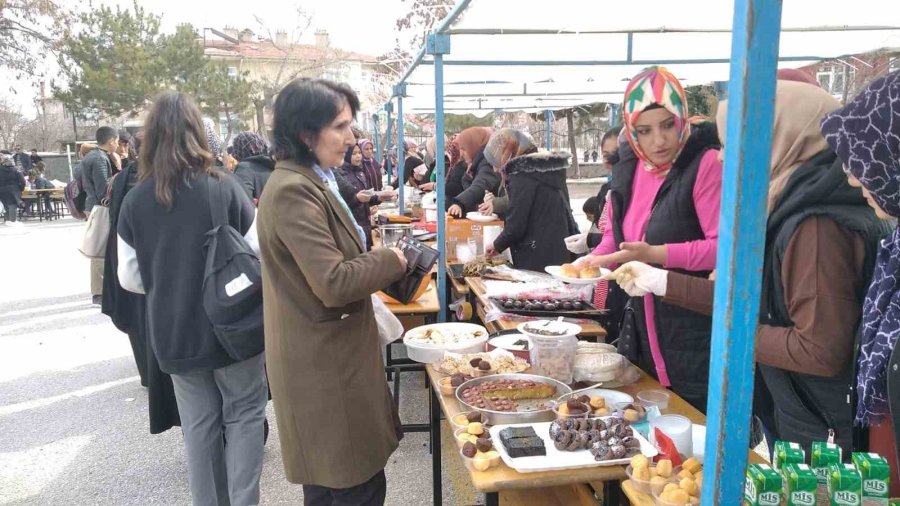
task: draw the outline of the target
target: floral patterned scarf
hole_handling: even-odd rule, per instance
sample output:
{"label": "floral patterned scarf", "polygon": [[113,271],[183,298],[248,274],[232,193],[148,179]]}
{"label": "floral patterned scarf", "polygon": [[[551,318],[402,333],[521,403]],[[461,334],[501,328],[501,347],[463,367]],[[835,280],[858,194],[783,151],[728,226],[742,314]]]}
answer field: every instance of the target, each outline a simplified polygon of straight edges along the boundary
{"label": "floral patterned scarf", "polygon": [[[882,209],[891,216],[900,217],[900,70],[873,81],[850,103],[826,116],[822,121],[821,130],[828,144],[844,162],[845,170],[858,179]],[[900,227],[882,242],[877,258],[873,278],[863,305],[862,328],[856,389],[858,397],[856,419],[857,425],[866,426],[876,422],[888,412],[886,376],[886,368],[900,332]]]}
{"label": "floral patterned scarf", "polygon": [[[686,143],[690,133],[689,114],[687,101],[685,93],[678,79],[664,67],[653,66],[646,69],[633,78],[626,89],[624,97],[623,112],[625,127],[623,133],[627,132],[626,138],[636,156],[644,162],[645,169],[657,175],[664,175],[672,166]],[[652,105],[656,105],[664,108],[675,116],[676,126],[679,130],[679,148],[673,160],[665,165],[657,166],[652,163],[640,147],[635,123],[642,112]]]}

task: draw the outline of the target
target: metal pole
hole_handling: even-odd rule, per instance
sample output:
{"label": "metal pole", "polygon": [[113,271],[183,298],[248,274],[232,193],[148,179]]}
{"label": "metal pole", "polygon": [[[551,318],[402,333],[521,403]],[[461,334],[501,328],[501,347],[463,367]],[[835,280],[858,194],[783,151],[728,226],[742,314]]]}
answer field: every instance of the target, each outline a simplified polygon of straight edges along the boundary
{"label": "metal pole", "polygon": [[728,108],[728,117],[719,238],[709,385],[705,470],[711,474],[703,476],[702,505],[738,504],[742,498],[748,453],[749,431],[754,382],[754,348],[760,298],[772,133],[776,66],[779,41],[782,0],[735,0]]}
{"label": "metal pole", "polygon": [[374,157],[376,162],[380,163],[381,161],[379,141],[379,128],[378,130],[379,117],[377,113],[373,114],[373,141]]}
{"label": "metal pole", "polygon": [[545,140],[545,146],[548,151],[552,151],[551,146],[552,136],[552,132],[551,128],[552,124],[552,112],[549,110],[545,110],[545,123],[546,127]]}
{"label": "metal pole", "polygon": [[70,181],[74,180],[73,170],[72,163],[72,154],[70,145],[66,144],[66,150],[68,166],[70,178]]}
{"label": "metal pole", "polygon": [[444,155],[445,150],[444,139],[445,132],[444,101],[443,54],[449,53],[450,39],[448,35],[438,34],[431,34],[428,38],[426,46],[429,54],[433,55],[434,60],[435,104],[435,127],[436,143],[434,156],[435,160],[437,201],[437,245],[441,254],[438,264],[437,282],[440,305],[440,311],[438,315],[438,322],[447,322],[447,300],[446,245],[445,198],[445,173],[446,169]]}
{"label": "metal pole", "polygon": [[396,170],[397,170],[399,198],[398,206],[400,215],[405,214],[405,202],[404,195],[405,191],[404,170],[405,161],[404,156],[404,133],[403,110],[403,96],[398,94],[397,99],[398,104],[397,121],[398,136],[397,149],[398,153]]}
{"label": "metal pole", "polygon": [[386,129],[386,139],[385,143],[386,152],[386,156],[384,163],[385,168],[388,179],[388,184],[391,184],[393,172],[393,167],[391,163],[390,155],[389,151],[392,139],[392,134],[393,122],[392,117],[393,105],[390,101],[383,106],[387,114]]}

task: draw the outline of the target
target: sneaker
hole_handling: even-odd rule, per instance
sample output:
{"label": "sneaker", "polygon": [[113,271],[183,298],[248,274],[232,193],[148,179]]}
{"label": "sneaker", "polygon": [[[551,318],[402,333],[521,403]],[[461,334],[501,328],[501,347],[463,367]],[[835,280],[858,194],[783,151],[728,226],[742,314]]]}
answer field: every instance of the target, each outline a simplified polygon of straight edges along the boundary
{"label": "sneaker", "polygon": [[92,304],[98,306],[102,305],[102,296],[100,295],[93,295],[92,298]]}

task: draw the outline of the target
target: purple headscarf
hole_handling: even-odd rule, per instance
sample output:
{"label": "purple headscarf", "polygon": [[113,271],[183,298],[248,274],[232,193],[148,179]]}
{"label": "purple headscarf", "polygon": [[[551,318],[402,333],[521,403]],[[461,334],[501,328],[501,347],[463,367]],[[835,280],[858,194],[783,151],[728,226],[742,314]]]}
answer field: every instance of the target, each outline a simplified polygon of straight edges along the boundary
{"label": "purple headscarf", "polygon": [[[900,217],[900,70],[872,82],[852,101],[845,106],[825,116],[821,125],[822,134],[829,145],[844,162],[845,169],[858,180],[882,209],[891,216]],[[876,422],[888,412],[887,395],[886,368],[900,332],[900,228],[896,228],[891,235],[882,242],[877,258],[873,277],[863,305],[862,332],[858,362],[859,370],[856,386],[858,399],[855,423],[864,427]]]}

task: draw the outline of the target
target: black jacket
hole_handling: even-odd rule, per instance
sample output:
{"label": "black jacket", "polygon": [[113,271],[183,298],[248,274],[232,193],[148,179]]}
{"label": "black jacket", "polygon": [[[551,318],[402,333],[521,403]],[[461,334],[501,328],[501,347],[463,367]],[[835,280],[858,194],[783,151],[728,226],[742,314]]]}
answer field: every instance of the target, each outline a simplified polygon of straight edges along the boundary
{"label": "black jacket", "polygon": [[248,156],[235,167],[234,176],[245,188],[249,197],[258,200],[261,195],[266,183],[274,169],[275,163],[273,159],[267,155]]}
{"label": "black jacket", "polygon": [[560,265],[571,260],[564,242],[565,237],[577,233],[578,229],[571,212],[566,183],[566,170],[569,155],[565,153],[535,153],[514,158],[507,163],[509,206],[503,231],[493,243],[498,252],[510,248],[515,268],[540,271],[549,265]]}
{"label": "black jacket", "polygon": [[[597,195],[598,207],[595,211],[595,218],[592,225],[598,225],[600,219],[606,204],[607,194],[610,187],[610,183],[604,183],[600,188]],[[603,233],[601,232],[593,232],[588,234],[587,239],[587,245],[592,250],[598,246],[602,240]]]}
{"label": "black jacket", "polygon": [[448,171],[444,187],[445,191],[445,205],[448,207],[453,204],[453,200],[455,197],[463,192],[463,185],[462,181],[467,169],[467,163],[463,160],[459,160],[457,164],[447,169]]}
{"label": "black jacket", "polygon": [[112,175],[112,165],[110,161],[109,156],[104,150],[97,148],[87,154],[80,164],[81,168],[82,187],[86,193],[85,206],[85,212],[89,214],[94,205],[99,204],[105,196],[109,179]]}
{"label": "black jacket", "polygon": [[471,165],[471,169],[463,176],[462,181],[463,191],[454,197],[453,203],[458,205],[463,209],[464,213],[476,211],[479,205],[483,203],[484,196],[486,192],[490,192],[496,195],[498,191],[501,181],[500,175],[495,172],[493,168],[484,157],[484,148],[482,148],[475,157]]}
{"label": "black jacket", "polygon": [[119,282],[117,271],[118,266],[117,229],[119,215],[125,196],[137,183],[137,163],[132,163],[116,176],[112,183],[110,209],[111,228],[107,246],[104,267],[102,306],[101,311],[110,317],[116,327],[128,335],[142,383],[148,390],[149,426],[151,435],[161,433],[175,426],[180,426],[180,420],[171,377],[160,369],[159,363],[151,348],[147,335],[146,296],[123,290]]}
{"label": "black jacket", "polygon": [[340,193],[350,209],[357,224],[361,226],[365,232],[367,243],[367,251],[372,248],[372,230],[370,214],[371,207],[380,203],[378,197],[374,196],[366,203],[360,202],[355,196],[360,192],[369,188],[364,168],[353,166],[349,163],[345,163],[341,168],[334,171]]}
{"label": "black jacket", "polygon": [[13,165],[6,165],[0,164],[0,203],[7,206],[20,204],[22,192],[26,186],[26,181],[22,173]]}
{"label": "black jacket", "polygon": [[[216,369],[235,363],[219,343],[203,307],[202,286],[205,262],[204,246],[213,224],[209,201],[209,187],[211,176],[205,174],[192,181],[180,181],[175,188],[173,208],[167,209],[155,199],[155,178],[150,177],[140,182],[126,195],[119,215],[118,236],[135,249],[141,278],[146,294],[148,323],[150,342],[163,371],[172,374]],[[256,210],[241,186],[230,174],[221,174],[230,225],[243,235],[251,228]]]}
{"label": "black jacket", "polygon": [[[789,179],[781,197],[770,214],[767,224],[760,317],[760,324],[787,328],[794,325],[785,302],[781,272],[784,254],[797,228],[805,219],[815,216],[826,217],[862,237],[865,245],[864,275],[868,280],[872,274],[881,238],[891,232],[887,223],[878,219],[865,201],[860,190],[850,186],[842,169],[842,161],[829,149],[817,155],[796,170]],[[800,443],[808,452],[812,441],[823,440],[831,429],[835,430],[836,441],[847,454],[856,449],[853,445],[854,389],[854,369],[849,363],[846,370],[834,377],[824,377],[788,371],[760,364],[759,369],[773,398],[778,435],[782,439]],[[856,295],[858,302],[862,305],[868,285],[867,281]]]}
{"label": "black jacket", "polygon": [[[666,303],[658,296],[655,300],[655,322],[659,344],[674,391],[701,411],[705,411],[707,398],[711,326],[711,317]],[[717,132],[712,123],[695,126],[688,141],[657,193],[645,237],[648,244],[655,245],[686,242],[703,239],[704,235],[693,203],[693,190],[701,158],[707,150],[719,147]],[[623,327],[619,330],[619,351],[636,362],[644,370],[656,378],[656,372],[650,350],[642,297],[631,299],[625,311]],[[622,222],[631,200],[633,181],[638,161],[627,142],[619,147],[619,162],[614,166],[609,198],[614,219],[610,224],[617,244],[624,241]],[[707,277],[709,272],[676,271],[691,275]]]}

